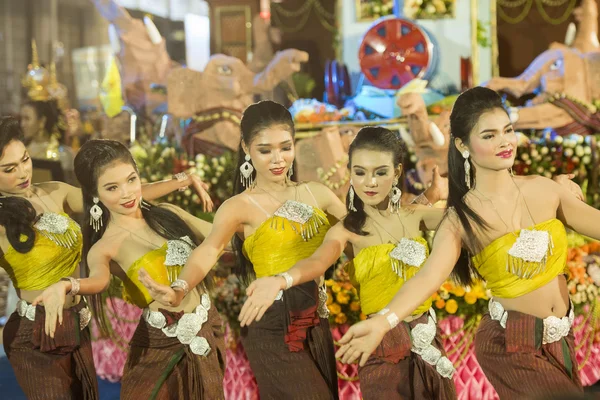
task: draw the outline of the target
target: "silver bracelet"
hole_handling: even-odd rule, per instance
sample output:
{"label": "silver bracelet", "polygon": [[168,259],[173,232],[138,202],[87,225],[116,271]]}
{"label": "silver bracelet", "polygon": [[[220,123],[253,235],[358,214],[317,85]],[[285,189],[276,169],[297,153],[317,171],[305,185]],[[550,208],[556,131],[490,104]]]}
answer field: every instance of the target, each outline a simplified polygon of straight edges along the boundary
{"label": "silver bracelet", "polygon": [[429,201],[424,193],[422,193],[416,197],[413,201],[413,203],[418,204],[425,205],[429,207],[432,207],[432,205],[430,201]]}
{"label": "silver bracelet", "polygon": [[290,289],[293,285],[293,279],[291,275],[287,272],[286,272],[276,275],[284,278],[286,282],[286,286],[284,290],[286,290]]}
{"label": "silver bracelet", "polygon": [[[181,172],[176,174],[172,177],[175,179],[179,182],[183,182],[187,181],[189,177],[188,176],[185,172]],[[180,192],[185,191],[188,187],[189,186],[185,186],[178,189]]]}
{"label": "silver bracelet", "polygon": [[386,316],[386,318],[389,324],[391,329],[395,328],[399,323],[400,321],[398,317],[395,313],[392,312]]}
{"label": "silver bracelet", "polygon": [[186,281],[181,279],[177,279],[177,280],[173,282],[170,286],[172,289],[178,288],[182,290],[185,296],[188,294],[189,290],[189,285]]}
{"label": "silver bracelet", "polygon": [[74,296],[78,294],[80,290],[80,283],[79,279],[76,279],[72,277],[66,277],[62,279],[64,280],[68,280],[71,284],[71,290],[67,293],[66,294],[70,296]]}

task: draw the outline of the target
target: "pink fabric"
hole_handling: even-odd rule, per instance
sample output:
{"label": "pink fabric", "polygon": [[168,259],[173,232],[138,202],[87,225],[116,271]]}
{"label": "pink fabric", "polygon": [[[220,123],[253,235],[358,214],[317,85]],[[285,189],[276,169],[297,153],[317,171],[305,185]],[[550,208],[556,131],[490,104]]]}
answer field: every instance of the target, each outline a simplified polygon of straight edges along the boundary
{"label": "pink fabric", "polygon": [[[119,347],[115,342],[108,338],[100,338],[100,332],[93,319],[91,325],[93,341],[92,346],[93,356],[97,374],[101,378],[113,382],[117,382],[121,379],[127,356],[128,344],[136,329],[142,310],[135,306],[130,304],[119,298],[113,298],[105,303],[105,310],[108,317],[108,321],[117,336],[124,338]],[[118,315],[121,321],[113,316]]]}
{"label": "pink fabric", "polygon": [[[451,361],[455,362],[464,355],[454,378],[459,400],[495,400],[499,397],[484,375],[475,357],[472,339],[463,339],[465,334],[463,330],[464,320],[459,317],[452,316],[439,321],[439,328],[444,336],[452,335],[443,343]],[[224,379],[225,396],[229,400],[259,400],[258,389],[240,340],[234,340],[228,327],[225,336],[230,341],[227,352],[227,366]],[[584,319],[589,310],[583,315],[578,315],[575,320],[574,329],[577,348],[577,360],[580,365],[587,360],[580,372],[583,384],[588,386],[600,381],[600,333],[595,336],[593,344],[589,347],[590,335],[594,328]],[[127,354],[109,339],[96,339],[93,343],[93,350],[97,373],[102,378],[113,382],[120,381]],[[127,303],[120,299],[113,299],[116,313],[122,319],[136,322],[117,321],[113,316],[109,320],[115,331],[128,342],[132,336],[141,313],[140,309]],[[338,362],[337,367],[339,375],[346,379],[338,379],[340,399],[347,400],[361,400],[360,385],[357,379],[357,364],[347,365]],[[342,337],[347,328],[332,328],[333,337],[336,342]],[[98,336],[97,326],[91,326],[94,337]],[[108,314],[112,315],[111,303],[107,301]]]}

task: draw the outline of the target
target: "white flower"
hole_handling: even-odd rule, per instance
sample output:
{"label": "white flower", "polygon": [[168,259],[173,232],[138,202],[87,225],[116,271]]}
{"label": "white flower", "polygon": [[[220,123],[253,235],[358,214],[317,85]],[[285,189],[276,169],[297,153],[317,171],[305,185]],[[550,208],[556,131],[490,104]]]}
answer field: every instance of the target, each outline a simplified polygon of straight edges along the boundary
{"label": "white flower", "polygon": [[226,159],[224,156],[220,156],[219,159],[219,163],[225,165],[227,160]]}
{"label": "white flower", "polygon": [[222,174],[223,173],[217,170],[216,174],[215,172],[215,177],[217,178],[221,177]]}
{"label": "white flower", "polygon": [[153,182],[158,180],[158,178],[156,174],[154,174],[150,176],[150,180]]}
{"label": "white flower", "polygon": [[538,172],[536,173],[542,174],[544,171],[543,167],[539,166],[541,167],[538,167],[536,171]]}
{"label": "white flower", "polygon": [[582,146],[578,145],[575,149],[575,153],[578,157],[582,157],[584,154],[584,150]]}
{"label": "white flower", "polygon": [[167,158],[171,154],[170,150],[171,149],[167,147],[166,149],[165,147],[161,153],[160,158]]}
{"label": "white flower", "polygon": [[211,180],[211,183],[214,184],[212,185],[217,184],[218,180],[217,178],[213,177]]}
{"label": "white flower", "polygon": [[192,193],[193,192],[189,189],[186,189],[184,192],[184,193],[186,196],[190,196]]}
{"label": "white flower", "polygon": [[549,151],[547,147],[543,146],[545,147],[542,147],[541,152],[542,155],[544,155],[548,154]]}
{"label": "white flower", "polygon": [[573,163],[578,163],[580,162],[580,158],[576,156],[572,158]]}
{"label": "white flower", "polygon": [[535,157],[534,158],[538,156],[539,153],[538,152],[535,148],[531,150],[531,157]]}
{"label": "white flower", "polygon": [[525,163],[527,165],[531,165],[532,163],[532,161],[530,160],[526,160]]}
{"label": "white flower", "polygon": [[217,158],[213,157],[212,159],[211,157],[211,164],[216,167],[218,165],[219,161]]}
{"label": "white flower", "polygon": [[561,136],[557,136],[554,141],[555,141],[555,143],[559,144],[563,143],[563,138]]}
{"label": "white flower", "polygon": [[203,177],[205,176],[205,173],[203,169],[199,169],[197,172],[197,175],[202,178]]}
{"label": "white flower", "polygon": [[222,173],[225,170],[223,166],[219,165],[216,169],[217,171]]}
{"label": "white flower", "polygon": [[527,153],[522,153],[521,155],[521,159],[524,160],[528,160],[529,158],[529,154]]}
{"label": "white flower", "polygon": [[584,149],[584,154],[588,155],[591,154],[591,148],[588,146],[587,145]]}
{"label": "white flower", "polygon": [[547,178],[552,178],[552,173],[551,173],[547,171],[545,173],[544,171],[544,176]]}
{"label": "white flower", "polygon": [[410,160],[413,164],[414,163],[418,160],[417,159],[416,155],[412,154],[411,153]]}
{"label": "white flower", "polygon": [[201,162],[205,161],[206,158],[204,154],[197,154],[195,158],[197,162]]}
{"label": "white flower", "polygon": [[589,164],[591,161],[591,159],[589,155],[585,155],[582,159],[582,163],[585,164]]}
{"label": "white flower", "polygon": [[570,148],[568,148],[564,150],[564,155],[567,157],[571,157],[573,154],[573,150]]}

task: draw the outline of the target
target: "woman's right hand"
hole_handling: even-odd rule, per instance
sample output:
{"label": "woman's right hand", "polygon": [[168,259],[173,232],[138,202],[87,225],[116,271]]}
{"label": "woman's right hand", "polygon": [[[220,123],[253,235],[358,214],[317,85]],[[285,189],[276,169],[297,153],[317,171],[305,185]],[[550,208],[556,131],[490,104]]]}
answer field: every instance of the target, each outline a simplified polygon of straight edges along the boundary
{"label": "woman's right hand", "polygon": [[241,310],[238,318],[241,327],[249,325],[254,321],[259,321],[267,310],[274,302],[280,290],[282,290],[282,286],[285,282],[282,277],[274,276],[260,278],[251,283],[247,289],[247,293],[248,297],[245,302]]}
{"label": "woman's right hand", "polygon": [[63,310],[66,299],[66,295],[68,282],[64,281],[60,281],[45,289],[32,303],[33,307],[41,303],[44,307],[45,313],[45,334],[53,338],[56,331],[57,323],[62,325],[63,319]]}
{"label": "woman's right hand", "polygon": [[153,299],[165,306],[172,307],[177,307],[180,303],[183,297],[177,293],[174,289],[169,286],[160,284],[150,277],[150,275],[142,268],[139,272],[139,280],[146,288]]}

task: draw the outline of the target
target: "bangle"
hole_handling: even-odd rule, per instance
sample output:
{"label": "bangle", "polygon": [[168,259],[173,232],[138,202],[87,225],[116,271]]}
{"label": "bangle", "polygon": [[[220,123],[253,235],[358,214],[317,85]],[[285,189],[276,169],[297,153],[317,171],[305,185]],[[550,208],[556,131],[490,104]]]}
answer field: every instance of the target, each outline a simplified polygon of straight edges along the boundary
{"label": "bangle", "polygon": [[80,290],[80,283],[79,279],[76,279],[72,277],[66,277],[61,280],[69,281],[71,284],[71,290],[65,294],[68,294],[66,295],[74,296],[78,294]]}
{"label": "bangle", "polygon": [[189,291],[189,285],[186,281],[181,279],[178,279],[169,286],[174,289],[178,288],[182,290],[185,298]]}
{"label": "bangle", "polygon": [[284,278],[286,282],[286,286],[284,290],[286,290],[290,289],[293,285],[293,279],[291,275],[287,272],[286,272],[276,275]]}
{"label": "bangle", "polygon": [[[182,172],[175,174],[172,179],[176,179],[179,183],[184,182],[188,180],[189,179],[188,175],[184,172]],[[189,186],[183,186],[185,187],[181,187],[178,189],[181,193],[181,191],[185,191],[188,187]]]}
{"label": "bangle", "polygon": [[386,318],[389,324],[391,329],[395,328],[399,323],[400,322],[398,316],[394,313],[392,312],[386,316]]}
{"label": "bangle", "polygon": [[430,201],[427,198],[425,194],[426,193],[422,193],[416,197],[413,201],[413,203],[424,205],[429,206],[427,207],[432,207],[432,205]]}

